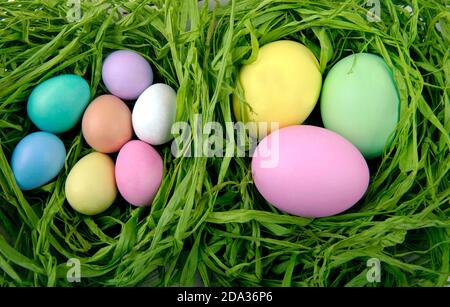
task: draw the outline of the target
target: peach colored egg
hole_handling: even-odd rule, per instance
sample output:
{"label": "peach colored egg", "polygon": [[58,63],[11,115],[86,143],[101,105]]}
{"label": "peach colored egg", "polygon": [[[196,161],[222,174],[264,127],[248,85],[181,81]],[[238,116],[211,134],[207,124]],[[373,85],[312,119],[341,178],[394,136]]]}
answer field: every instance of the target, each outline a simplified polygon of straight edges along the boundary
{"label": "peach colored egg", "polygon": [[119,151],[122,146],[131,139],[133,134],[131,118],[131,112],[127,105],[120,99],[112,95],[102,95],[93,100],[86,110],[83,117],[82,124],[82,129],[83,135],[86,141],[91,147],[100,152],[107,153],[111,153]]}

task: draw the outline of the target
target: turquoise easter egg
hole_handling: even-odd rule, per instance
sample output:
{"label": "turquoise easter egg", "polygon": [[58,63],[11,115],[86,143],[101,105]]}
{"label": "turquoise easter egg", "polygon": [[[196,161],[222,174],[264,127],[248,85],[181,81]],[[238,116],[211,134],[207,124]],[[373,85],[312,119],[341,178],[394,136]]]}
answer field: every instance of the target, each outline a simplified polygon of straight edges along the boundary
{"label": "turquoise easter egg", "polygon": [[320,105],[322,118],[325,128],[332,130],[343,136],[350,141],[361,151],[365,158],[369,159],[379,157],[387,146],[389,146],[393,138],[399,118],[399,93],[391,70],[383,59],[377,55],[366,53],[359,53],[346,57],[333,66],[324,81]]}
{"label": "turquoise easter egg", "polygon": [[63,167],[65,161],[66,151],[63,142],[54,134],[40,131],[28,135],[17,144],[13,152],[11,160],[11,165],[15,179],[21,190],[30,190],[41,186],[47,183],[57,176]]}
{"label": "turquoise easter egg", "polygon": [[90,100],[90,89],[87,81],[78,75],[70,74],[64,74],[49,79],[43,82],[34,88],[28,100],[27,109],[28,115],[33,123],[41,130],[54,133],[62,133],[74,127],[80,119]]}

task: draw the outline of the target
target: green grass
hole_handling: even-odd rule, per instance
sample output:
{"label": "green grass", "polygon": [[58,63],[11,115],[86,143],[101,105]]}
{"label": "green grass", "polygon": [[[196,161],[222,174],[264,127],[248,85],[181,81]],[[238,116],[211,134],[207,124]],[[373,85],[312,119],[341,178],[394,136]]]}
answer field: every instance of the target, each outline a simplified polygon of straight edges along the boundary
{"label": "green grass", "polygon": [[[79,22],[67,23],[65,1],[8,1],[0,0],[0,227],[0,286],[73,286],[66,281],[67,259],[75,257],[82,261],[81,286],[192,285],[198,272],[205,285],[322,286],[444,286],[450,274],[450,189],[449,185],[450,113],[449,97],[450,53],[450,11],[441,0],[412,0],[412,16],[393,0],[382,1],[381,22],[370,24],[366,18],[365,0],[330,1],[326,0],[284,1],[240,0],[209,13],[206,9],[199,11],[195,0],[152,1],[157,5],[145,5],[143,1],[123,2],[122,6],[131,13],[117,21],[98,4],[83,0],[83,17]],[[214,120],[221,122],[234,120],[230,108],[230,94],[243,94],[236,83],[239,66],[254,60],[260,45],[283,38],[293,39],[308,45],[319,60],[324,74],[339,60],[350,53],[369,52],[381,55],[392,69],[400,91],[401,115],[394,142],[381,158],[370,162],[371,182],[366,198],[349,211],[337,216],[312,220],[283,214],[267,204],[257,192],[252,182],[249,158],[173,158],[169,146],[157,147],[165,159],[165,177],[152,207],[135,209],[120,199],[106,212],[93,218],[75,213],[65,201],[64,184],[67,174],[76,161],[91,150],[84,141],[79,126],[61,135],[68,151],[65,169],[52,183],[34,191],[22,193],[16,185],[9,164],[12,151],[21,138],[35,130],[25,112],[27,98],[34,86],[54,75],[65,73],[81,74],[91,83],[92,97],[106,92],[101,80],[102,58],[112,50],[127,48],[138,51],[151,62],[158,82],[165,82],[178,90],[178,119],[193,123],[194,113],[201,113],[203,122]],[[366,260],[374,257],[381,260],[381,283],[368,283]],[[307,122],[321,126],[319,113],[316,109]],[[442,31],[436,30],[435,23],[440,22]]]}

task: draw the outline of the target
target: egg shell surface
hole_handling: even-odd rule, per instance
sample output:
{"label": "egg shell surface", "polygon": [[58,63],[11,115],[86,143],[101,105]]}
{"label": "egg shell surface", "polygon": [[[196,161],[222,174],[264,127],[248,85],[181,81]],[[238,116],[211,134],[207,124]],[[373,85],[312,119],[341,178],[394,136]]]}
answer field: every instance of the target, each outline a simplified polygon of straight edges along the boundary
{"label": "egg shell surface", "polygon": [[139,139],[153,145],[160,145],[166,143],[172,139],[171,129],[175,120],[176,112],[176,103],[177,93],[169,85],[158,83],[151,86],[140,95],[134,106],[132,114],[132,120],[134,131]]}
{"label": "egg shell surface", "polygon": [[265,137],[258,145],[253,156],[251,165],[253,179],[257,189],[266,200],[278,209],[291,214],[306,217],[321,217],[334,215],[342,212],[350,208],[362,198],[367,189],[369,182],[369,169],[365,160],[357,148],[344,138],[332,131],[318,127],[306,125],[297,125],[280,129]]}
{"label": "egg shell surface", "polygon": [[114,162],[109,156],[103,153],[93,152],[81,158],[73,167],[66,178],[65,189],[66,199],[73,209],[80,213],[87,215],[95,215],[103,212],[111,206],[115,199],[117,194],[117,190],[115,181]]}
{"label": "egg shell surface", "polygon": [[368,159],[379,157],[392,141],[399,118],[399,94],[391,70],[382,58],[374,54],[361,53],[351,55],[341,60],[332,67],[324,82],[320,104],[322,119],[325,127],[338,133],[352,142],[363,154]]}
{"label": "egg shell surface", "polygon": [[37,188],[49,182],[58,175],[64,166],[66,151],[63,143],[56,135],[47,132],[39,131],[30,134],[24,137],[16,146],[13,152],[11,160],[11,166],[17,183],[21,190],[25,191]]}
{"label": "egg shell surface", "polygon": [[264,136],[272,131],[271,123],[278,123],[279,128],[303,123],[313,110],[319,98],[322,82],[322,76],[319,68],[319,64],[313,53],[304,45],[294,41],[282,40],[269,43],[260,48],[256,60],[252,63],[243,66],[240,70],[239,79],[243,89],[245,101],[241,101],[237,95],[233,95],[233,110],[238,121],[261,123],[268,123],[268,129],[250,129],[251,136]]}
{"label": "egg shell surface", "polygon": [[150,205],[160,186],[163,174],[163,162],[161,157],[157,151],[150,145],[142,141],[136,140],[132,140],[123,146],[118,155],[116,162],[115,174],[118,188],[123,198],[133,205],[138,206],[146,206]]}
{"label": "egg shell surface", "polygon": [[27,106],[27,113],[32,122],[41,130],[54,133],[62,133],[68,131],[77,124],[81,117],[90,100],[90,88],[86,80],[79,76],[72,74],[63,74],[49,79],[41,83],[33,89],[28,99]]}
{"label": "egg shell surface", "polygon": [[134,100],[147,88],[153,83],[153,71],[147,60],[139,54],[130,50],[119,50],[113,52],[107,56],[103,63],[102,70],[102,78],[106,87],[113,95],[126,100]]}
{"label": "egg shell surface", "polygon": [[133,134],[131,119],[131,111],[125,103],[117,97],[110,95],[101,95],[92,101],[84,113],[82,121],[82,129],[83,135],[88,144],[97,151],[105,153],[111,153],[119,151],[122,146],[132,138]]}

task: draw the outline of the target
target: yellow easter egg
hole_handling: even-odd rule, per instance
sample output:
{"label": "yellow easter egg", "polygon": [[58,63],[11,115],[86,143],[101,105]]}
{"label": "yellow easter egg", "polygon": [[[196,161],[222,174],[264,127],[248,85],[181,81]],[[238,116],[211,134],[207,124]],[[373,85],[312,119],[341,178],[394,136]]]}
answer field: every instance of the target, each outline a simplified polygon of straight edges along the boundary
{"label": "yellow easter egg", "polygon": [[[278,123],[279,128],[303,123],[313,110],[319,98],[322,82],[319,64],[313,53],[306,46],[293,41],[283,40],[267,44],[260,48],[257,58],[253,63],[242,66],[239,76],[244,93],[245,102],[240,100],[237,95],[233,95],[233,110],[238,121],[252,122],[256,124],[267,123],[268,130],[259,128],[259,135],[263,136],[271,132],[272,123]],[[250,129],[250,134],[256,137],[257,131]]]}
{"label": "yellow easter egg", "polygon": [[65,188],[66,199],[73,209],[83,214],[90,215],[98,214],[109,208],[115,200],[117,193],[117,189],[115,181],[115,169],[113,160],[108,155],[97,152],[93,152],[84,157],[77,162],[69,173],[66,181]]}

